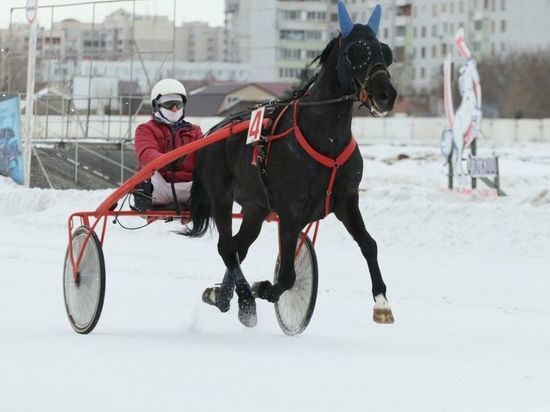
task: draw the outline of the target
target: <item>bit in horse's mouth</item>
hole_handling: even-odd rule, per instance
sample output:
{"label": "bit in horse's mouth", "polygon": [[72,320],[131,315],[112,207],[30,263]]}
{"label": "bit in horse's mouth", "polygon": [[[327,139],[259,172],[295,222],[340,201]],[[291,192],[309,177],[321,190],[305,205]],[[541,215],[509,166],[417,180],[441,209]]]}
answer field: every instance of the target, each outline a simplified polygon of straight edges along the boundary
{"label": "bit in horse's mouth", "polygon": [[388,112],[386,111],[381,110],[374,99],[370,96],[369,95],[368,102],[368,107],[371,113],[374,117],[382,117],[386,116]]}

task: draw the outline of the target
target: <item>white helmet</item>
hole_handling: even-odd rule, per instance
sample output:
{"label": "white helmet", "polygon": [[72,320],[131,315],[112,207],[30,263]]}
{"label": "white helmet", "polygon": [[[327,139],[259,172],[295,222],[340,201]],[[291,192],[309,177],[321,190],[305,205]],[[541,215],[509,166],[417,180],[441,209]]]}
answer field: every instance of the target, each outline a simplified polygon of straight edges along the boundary
{"label": "white helmet", "polygon": [[184,103],[187,99],[187,93],[185,88],[183,84],[179,81],[175,79],[163,79],[156,83],[153,87],[151,93],[151,103],[154,109],[156,99],[163,95],[172,94],[178,94],[182,96]]}

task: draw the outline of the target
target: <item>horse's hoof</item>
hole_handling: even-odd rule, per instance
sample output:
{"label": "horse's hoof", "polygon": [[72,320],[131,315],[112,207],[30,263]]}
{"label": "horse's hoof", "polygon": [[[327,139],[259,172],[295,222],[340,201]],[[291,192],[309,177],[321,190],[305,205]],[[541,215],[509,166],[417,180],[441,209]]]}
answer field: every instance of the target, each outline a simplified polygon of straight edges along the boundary
{"label": "horse's hoof", "polygon": [[205,289],[202,295],[202,299],[204,303],[217,307],[221,312],[227,312],[230,307],[230,299],[224,298],[220,293],[220,287],[211,287],[206,289]]}
{"label": "horse's hoof", "polygon": [[202,296],[202,301],[207,304],[214,306],[216,306],[216,299],[217,291],[220,289],[217,287],[213,287],[209,288],[206,288],[203,293]]}
{"label": "horse's hoof", "polygon": [[272,286],[270,281],[262,281],[260,282],[256,282],[252,285],[251,290],[252,295],[255,299],[256,298],[267,300],[269,295],[269,290]]}
{"label": "horse's hoof", "polygon": [[374,309],[373,315],[373,319],[376,323],[383,324],[390,324],[394,323],[394,318],[391,309]]}
{"label": "horse's hoof", "polygon": [[375,302],[373,314],[373,319],[376,323],[385,324],[390,324],[394,323],[394,318],[389,304],[384,295],[380,294],[375,297]]}
{"label": "horse's hoof", "polygon": [[244,326],[248,327],[252,327],[256,326],[257,322],[256,305],[254,299],[247,300],[245,301],[240,301],[239,306],[238,319]]}

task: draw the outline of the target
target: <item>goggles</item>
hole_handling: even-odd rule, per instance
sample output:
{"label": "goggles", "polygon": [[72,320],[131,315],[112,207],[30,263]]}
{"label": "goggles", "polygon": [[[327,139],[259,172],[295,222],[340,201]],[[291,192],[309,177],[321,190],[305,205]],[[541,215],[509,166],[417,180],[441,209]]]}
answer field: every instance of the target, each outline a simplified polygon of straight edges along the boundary
{"label": "goggles", "polygon": [[158,107],[170,110],[175,106],[178,110],[184,107],[184,102],[180,99],[178,100],[171,100],[163,102],[158,102]]}

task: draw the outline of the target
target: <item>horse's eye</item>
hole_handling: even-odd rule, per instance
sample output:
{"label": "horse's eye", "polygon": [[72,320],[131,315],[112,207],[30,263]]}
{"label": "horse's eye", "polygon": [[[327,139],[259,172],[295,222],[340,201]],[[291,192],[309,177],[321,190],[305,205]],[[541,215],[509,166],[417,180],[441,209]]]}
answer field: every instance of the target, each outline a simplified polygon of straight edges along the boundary
{"label": "horse's eye", "polygon": [[371,58],[372,52],[370,47],[363,42],[358,42],[351,45],[346,52],[345,55],[348,62],[354,69],[359,69],[363,68],[367,66]]}

